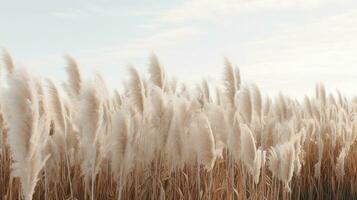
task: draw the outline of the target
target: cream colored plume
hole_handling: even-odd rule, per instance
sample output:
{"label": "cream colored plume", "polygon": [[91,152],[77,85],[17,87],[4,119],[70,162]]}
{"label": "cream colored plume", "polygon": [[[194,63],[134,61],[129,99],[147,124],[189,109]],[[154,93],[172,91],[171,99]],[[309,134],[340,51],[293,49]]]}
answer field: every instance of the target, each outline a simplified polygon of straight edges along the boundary
{"label": "cream colored plume", "polygon": [[113,125],[111,137],[111,141],[112,143],[111,148],[112,158],[111,166],[112,164],[112,169],[117,179],[122,178],[129,172],[132,167],[133,163],[134,155],[132,155],[131,144],[132,140],[130,115],[125,110],[121,110],[114,115],[113,121]]}
{"label": "cream colored plume", "polygon": [[293,144],[290,142],[282,144],[281,144],[271,148],[269,158],[268,157],[269,168],[272,173],[273,177],[275,177],[282,181],[286,190],[290,192],[290,189],[289,184],[292,178],[294,170],[295,150]]}
{"label": "cream colored plume", "polygon": [[167,85],[166,75],[164,69],[159,62],[159,61],[156,55],[154,54],[153,53],[150,57],[150,65],[149,69],[150,77],[150,81],[163,90],[163,91],[167,91],[168,87],[169,88]]}
{"label": "cream colored plume", "polygon": [[101,159],[99,149],[100,151],[100,137],[98,137],[98,134],[101,130],[101,126],[103,118],[103,101],[97,90],[98,88],[93,82],[89,82],[85,84],[81,90],[79,114],[80,118],[80,144],[82,152],[82,157],[81,170],[87,181],[91,177],[95,176],[98,170],[99,160]]}
{"label": "cream colored plume", "polygon": [[234,106],[234,100],[236,93],[238,89],[237,86],[237,82],[234,71],[232,65],[228,59],[225,59],[225,63],[224,78],[224,83],[226,95],[226,97],[230,106]]}
{"label": "cream colored plume", "polygon": [[47,139],[49,131],[49,127],[47,127],[44,118],[40,118],[39,111],[39,100],[37,96],[35,83],[25,69],[20,71],[16,71],[8,77],[9,88],[4,93],[2,97],[4,104],[4,117],[9,130],[8,135],[9,143],[14,163],[12,165],[13,175],[20,178],[22,194],[26,200],[31,200],[41,171],[45,164],[49,156],[44,154],[44,149]]}
{"label": "cream colored plume", "polygon": [[238,113],[237,112],[234,118],[232,130],[229,132],[228,145],[228,149],[230,152],[230,153],[235,161],[236,162],[240,161],[241,153],[241,128],[238,117]]}
{"label": "cream colored plume", "polygon": [[136,69],[132,66],[129,66],[130,81],[129,83],[131,99],[132,99],[133,103],[142,114],[143,114],[146,101],[146,90],[144,86],[144,83],[140,75]]}
{"label": "cream colored plume", "polygon": [[3,52],[3,61],[5,65],[6,69],[8,73],[8,74],[12,74],[14,69],[14,62],[10,54],[7,50],[4,49]]}
{"label": "cream colored plume", "polygon": [[198,114],[194,114],[193,118],[190,124],[190,144],[193,148],[196,154],[198,163],[204,165],[206,169],[210,170],[213,168],[216,157],[215,156],[215,143],[213,135],[209,121],[207,117],[202,113],[196,113]]}
{"label": "cream colored plume", "polygon": [[242,118],[241,120],[246,123],[249,124],[252,122],[253,111],[253,107],[252,102],[250,91],[248,87],[243,87],[237,94],[236,103],[238,106],[239,113]]}
{"label": "cream colored plume", "polygon": [[258,183],[260,174],[260,170],[263,162],[263,158],[265,160],[265,154],[263,150],[261,149],[257,150],[254,137],[253,134],[249,128],[249,127],[244,124],[242,124],[240,130],[241,128],[241,135],[240,142],[241,142],[240,146],[241,150],[240,149],[241,157],[240,155],[241,160],[249,173],[253,176],[253,179],[256,184]]}
{"label": "cream colored plume", "polygon": [[68,76],[69,76],[69,82],[71,90],[74,93],[72,94],[76,96],[80,95],[80,92],[82,83],[82,79],[80,71],[77,63],[73,57],[67,55],[65,57],[67,64],[67,68],[66,68]]}

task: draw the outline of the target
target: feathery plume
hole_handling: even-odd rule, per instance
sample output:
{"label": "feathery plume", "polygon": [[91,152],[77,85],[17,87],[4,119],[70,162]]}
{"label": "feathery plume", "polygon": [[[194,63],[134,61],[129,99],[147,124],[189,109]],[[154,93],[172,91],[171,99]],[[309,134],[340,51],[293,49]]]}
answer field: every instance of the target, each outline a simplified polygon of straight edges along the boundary
{"label": "feathery plume", "polygon": [[233,158],[237,163],[240,159],[241,153],[241,128],[237,115],[239,113],[236,113],[233,123],[232,131],[230,131],[228,143],[228,148],[233,157]]}
{"label": "feathery plume", "polygon": [[202,82],[202,88],[204,101],[208,103],[209,102],[211,102],[210,97],[210,92],[208,83],[206,79],[205,78]]}
{"label": "feathery plume", "polygon": [[241,152],[241,156],[240,156],[243,163],[247,169],[249,173],[251,173],[253,176],[254,170],[254,162],[256,158],[256,150],[257,152],[255,141],[253,134],[246,124],[242,124],[240,130],[241,128],[241,136],[240,140],[241,144],[240,143]]}
{"label": "feathery plume", "polygon": [[253,103],[254,107],[253,105],[255,111],[259,118],[261,118],[262,114],[262,97],[259,89],[257,85],[253,84],[252,87],[252,99]]}
{"label": "feathery plume", "polygon": [[140,75],[136,69],[132,66],[129,66],[129,70],[130,76],[131,77],[129,85],[131,94],[132,100],[134,104],[141,113],[145,112],[144,111],[145,104],[146,98],[146,92],[143,81]]}
{"label": "feathery plume", "polygon": [[252,112],[253,112],[251,96],[250,91],[247,87],[245,87],[241,89],[237,95],[238,96],[236,102],[237,100],[238,109],[240,114],[243,118],[243,121],[248,124],[250,124],[252,121]]}
{"label": "feathery plume", "polygon": [[237,86],[237,82],[234,71],[232,65],[229,60],[225,58],[225,62],[224,79],[224,84],[226,92],[226,97],[230,106],[234,106],[234,100],[236,93],[238,89]]}
{"label": "feathery plume", "polygon": [[52,115],[53,115],[56,122],[59,126],[61,131],[64,133],[66,133],[67,125],[66,127],[66,122],[65,111],[59,91],[56,85],[52,81],[48,79],[47,81],[48,85],[49,93],[49,100],[50,100]]}
{"label": "feathery plume", "polygon": [[89,178],[94,178],[98,170],[100,155],[99,149],[98,132],[100,132],[101,125],[103,118],[103,101],[99,95],[96,85],[91,82],[86,83],[81,90],[79,115],[80,115],[80,141],[82,153],[82,157],[81,169],[84,176],[85,176],[86,182],[89,182]]}
{"label": "feathery plume", "polygon": [[198,163],[203,164],[207,170],[211,170],[213,167],[216,158],[215,157],[215,144],[213,134],[211,128],[211,127],[207,118],[203,113],[199,113],[194,115],[192,122],[191,120],[190,129],[190,134],[192,138],[190,141],[192,142],[191,144],[194,148],[197,155],[197,159]]}
{"label": "feathery plume", "polygon": [[122,110],[115,114],[113,121],[113,134],[111,135],[113,144],[112,147],[112,160],[111,164],[117,179],[121,178],[125,177],[121,177],[123,172],[124,172],[125,165],[131,164],[126,159],[126,155],[129,147],[130,127],[130,121],[127,114],[124,110]]}
{"label": "feathery plume", "polygon": [[241,78],[240,71],[238,67],[236,67],[235,70],[235,74],[236,84],[236,88],[239,90],[241,86]]}
{"label": "feathery plume", "polygon": [[149,69],[150,77],[151,82],[163,90],[166,91],[166,75],[164,70],[159,62],[159,61],[156,55],[154,54],[153,53],[150,57],[150,65]]}
{"label": "feathery plume", "polygon": [[269,168],[273,175],[273,177],[275,177],[282,181],[286,190],[290,192],[290,189],[289,184],[292,178],[294,170],[295,150],[293,144],[290,142],[282,144],[281,144],[270,149],[270,155],[268,159],[269,161]]}
{"label": "feathery plume", "polygon": [[3,61],[5,65],[6,69],[8,73],[8,74],[12,74],[14,69],[14,63],[12,58],[10,54],[7,50],[4,49],[3,52]]}
{"label": "feathery plume", "polygon": [[44,154],[43,150],[47,140],[46,136],[49,130],[46,126],[45,119],[40,117],[39,112],[39,101],[37,96],[35,83],[30,75],[25,71],[15,71],[9,78],[9,89],[4,93],[3,98],[5,105],[4,117],[9,129],[8,132],[9,143],[14,162],[12,167],[13,169],[13,175],[20,178],[22,191],[25,200],[31,200],[37,183],[39,178],[39,175],[49,156]]}
{"label": "feathery plume", "polygon": [[80,95],[81,86],[82,82],[81,74],[77,63],[73,57],[72,59],[72,57],[68,55],[64,57],[67,63],[67,65],[66,70],[69,77],[69,81],[71,89],[76,97]]}

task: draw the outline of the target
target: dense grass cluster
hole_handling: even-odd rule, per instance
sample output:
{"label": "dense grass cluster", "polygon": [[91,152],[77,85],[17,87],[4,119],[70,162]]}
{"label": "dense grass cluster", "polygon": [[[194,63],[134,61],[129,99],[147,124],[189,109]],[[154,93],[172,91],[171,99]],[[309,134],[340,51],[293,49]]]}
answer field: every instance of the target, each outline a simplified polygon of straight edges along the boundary
{"label": "dense grass cluster", "polygon": [[168,78],[155,56],[150,57],[149,78],[144,77],[133,67],[129,67],[130,76],[124,84],[123,91],[109,91],[102,76],[97,75],[91,80],[83,80],[78,65],[72,57],[66,57],[68,80],[59,85],[49,79],[36,78],[24,69],[18,69],[9,54],[4,52],[4,79],[1,84],[0,115],[1,138],[0,143],[0,196],[4,199],[203,199],[338,199],[357,197],[357,174],[356,121],[354,117],[357,107],[356,100],[344,97],[340,93],[328,94],[322,84],[316,86],[316,95],[299,101],[281,94],[274,98],[263,96],[256,85],[241,84],[240,72],[226,60],[222,85],[213,86],[204,80],[194,88]]}

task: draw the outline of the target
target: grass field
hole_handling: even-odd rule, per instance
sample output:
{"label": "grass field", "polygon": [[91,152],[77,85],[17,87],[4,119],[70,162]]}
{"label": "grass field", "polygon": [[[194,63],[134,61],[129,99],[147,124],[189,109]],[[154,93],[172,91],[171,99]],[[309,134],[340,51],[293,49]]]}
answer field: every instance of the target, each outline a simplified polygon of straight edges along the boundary
{"label": "grass field", "polygon": [[68,80],[59,84],[49,79],[34,76],[25,69],[16,68],[10,54],[4,51],[0,107],[1,150],[0,155],[0,195],[4,200],[15,199],[154,199],[351,199],[357,197],[357,147],[355,142],[357,126],[354,116],[357,110],[356,98],[348,98],[339,93],[328,93],[322,84],[316,85],[315,95],[299,100],[281,94],[275,97],[264,96],[255,84],[243,84],[239,70],[226,59],[222,68],[223,78],[221,85],[211,85],[205,80],[196,85],[187,85],[169,78],[155,55],[151,56],[148,77],[144,76],[133,67],[127,67],[130,77],[123,84],[123,91],[108,89],[103,78],[97,73],[93,79],[83,80],[79,67],[73,58],[66,56]]}

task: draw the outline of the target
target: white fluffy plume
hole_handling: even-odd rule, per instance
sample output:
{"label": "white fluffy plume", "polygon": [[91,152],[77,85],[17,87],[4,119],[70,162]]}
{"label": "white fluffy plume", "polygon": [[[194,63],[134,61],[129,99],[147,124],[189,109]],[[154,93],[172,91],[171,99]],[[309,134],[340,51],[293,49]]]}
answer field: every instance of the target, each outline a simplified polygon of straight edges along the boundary
{"label": "white fluffy plume", "polygon": [[31,200],[39,177],[39,174],[49,156],[42,153],[44,149],[49,129],[46,125],[44,118],[40,118],[39,111],[39,102],[36,92],[35,84],[30,75],[24,70],[22,71],[17,71],[8,77],[9,87],[3,94],[3,100],[5,104],[5,120],[9,129],[9,143],[14,161],[13,168],[13,175],[20,178],[23,195],[26,200]]}

